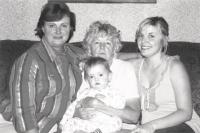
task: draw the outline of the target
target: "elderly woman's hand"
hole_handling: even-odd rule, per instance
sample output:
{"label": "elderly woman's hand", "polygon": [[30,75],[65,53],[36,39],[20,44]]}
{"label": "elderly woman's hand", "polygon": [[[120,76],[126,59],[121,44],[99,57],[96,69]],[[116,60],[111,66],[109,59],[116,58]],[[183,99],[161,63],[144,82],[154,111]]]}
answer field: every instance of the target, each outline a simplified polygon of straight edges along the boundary
{"label": "elderly woman's hand", "polygon": [[86,98],[82,100],[81,105],[81,107],[86,108],[96,108],[97,109],[103,107],[101,106],[105,106],[104,102],[103,102],[100,100],[96,98],[92,97],[86,97]]}
{"label": "elderly woman's hand", "polygon": [[75,109],[75,112],[73,117],[77,117],[84,120],[88,120],[93,118],[95,116],[96,112],[94,108],[85,108],[79,107]]}
{"label": "elderly woman's hand", "polygon": [[74,117],[76,117],[86,120],[90,119],[94,117],[95,117],[96,113],[96,109],[101,107],[106,105],[101,101],[96,98],[90,97],[86,97],[86,98],[82,100],[80,104],[81,104],[81,106],[77,108],[76,108],[75,112]]}
{"label": "elderly woman's hand", "polygon": [[152,124],[150,123],[145,124],[141,125],[134,129],[131,133],[154,133],[155,131],[155,130]]}

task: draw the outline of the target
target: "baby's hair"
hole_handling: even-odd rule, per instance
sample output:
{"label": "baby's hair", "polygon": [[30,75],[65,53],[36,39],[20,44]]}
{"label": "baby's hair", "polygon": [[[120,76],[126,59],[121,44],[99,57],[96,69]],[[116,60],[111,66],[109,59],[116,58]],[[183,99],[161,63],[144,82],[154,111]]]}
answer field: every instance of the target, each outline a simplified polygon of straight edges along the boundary
{"label": "baby's hair", "polygon": [[103,58],[99,57],[90,57],[86,59],[85,62],[83,70],[84,70],[84,78],[85,80],[88,79],[88,69],[89,69],[96,65],[100,65],[99,64],[104,66],[107,71],[110,72],[111,72],[109,64],[107,60]]}

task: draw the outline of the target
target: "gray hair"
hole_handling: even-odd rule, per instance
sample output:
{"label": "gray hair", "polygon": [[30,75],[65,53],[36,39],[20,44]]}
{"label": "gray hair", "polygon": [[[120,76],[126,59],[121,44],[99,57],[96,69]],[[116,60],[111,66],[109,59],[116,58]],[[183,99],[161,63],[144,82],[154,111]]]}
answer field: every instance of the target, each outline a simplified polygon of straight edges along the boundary
{"label": "gray hair", "polygon": [[121,41],[121,37],[120,32],[117,28],[110,24],[106,22],[102,21],[96,21],[90,25],[89,28],[86,33],[83,41],[83,46],[89,54],[90,50],[90,46],[93,45],[94,41],[99,37],[102,36],[106,36],[111,38],[112,44],[114,46],[115,52],[118,52],[121,48],[122,46]]}

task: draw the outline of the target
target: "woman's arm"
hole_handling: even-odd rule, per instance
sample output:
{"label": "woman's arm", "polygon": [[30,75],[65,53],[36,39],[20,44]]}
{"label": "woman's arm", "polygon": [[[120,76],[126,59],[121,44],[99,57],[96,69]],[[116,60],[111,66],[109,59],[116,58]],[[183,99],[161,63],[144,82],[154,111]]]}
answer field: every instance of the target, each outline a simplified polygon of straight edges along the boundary
{"label": "woman's arm", "polygon": [[15,127],[18,132],[30,132],[34,131],[34,132],[38,131],[37,128],[37,122],[35,116],[35,98],[34,100],[35,94],[34,92],[35,88],[35,79],[36,75],[37,65],[32,62],[31,58],[34,58],[25,53],[17,60],[13,66],[10,78],[10,83],[9,83],[11,95],[12,108],[13,114],[13,119]]}
{"label": "woman's arm", "polygon": [[[105,105],[103,102],[95,98],[93,98],[89,97],[91,98],[86,98],[84,102],[83,103],[85,108],[93,108],[97,111],[99,111],[112,116],[117,116],[121,118],[124,123],[128,123],[133,124],[137,123],[140,115],[140,105],[139,98],[132,99],[126,102],[126,104],[125,108],[121,109],[117,109],[110,106]],[[87,114],[88,116],[88,113]]]}
{"label": "woman's arm", "polygon": [[140,114],[140,104],[139,99],[135,98],[135,99],[130,100],[126,102],[126,104],[125,108],[121,109],[117,109],[109,106],[103,105],[97,106],[96,108],[97,110],[109,115],[113,116],[117,116],[121,118],[124,123],[132,124],[136,124],[138,122]]}
{"label": "woman's arm", "polygon": [[[174,112],[165,117],[152,121],[143,125],[142,124],[142,128],[145,128],[150,131],[150,129],[153,131],[157,129],[160,129],[175,126],[187,121],[191,119],[192,113],[192,108],[191,91],[189,78],[185,68],[181,62],[179,61],[181,60],[175,59],[177,60],[173,60],[171,65],[170,68],[170,77],[173,88],[174,88],[177,111]],[[148,133],[152,133],[154,132],[150,132]]]}

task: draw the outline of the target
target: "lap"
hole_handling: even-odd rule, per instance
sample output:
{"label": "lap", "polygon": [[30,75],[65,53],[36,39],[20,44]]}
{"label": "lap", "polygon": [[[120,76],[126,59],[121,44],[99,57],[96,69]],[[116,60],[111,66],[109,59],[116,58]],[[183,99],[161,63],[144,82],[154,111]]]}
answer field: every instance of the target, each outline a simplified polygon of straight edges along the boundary
{"label": "lap", "polygon": [[14,128],[12,124],[9,124],[5,125],[7,124],[1,125],[0,123],[0,133],[17,133]]}
{"label": "lap", "polygon": [[186,124],[184,123],[176,126],[163,129],[158,130],[154,133],[196,133],[191,129],[193,128],[191,128]]}
{"label": "lap", "polygon": [[121,130],[114,133],[131,133],[131,130],[126,129],[123,129]]}
{"label": "lap", "polygon": [[[191,129],[193,128],[191,128],[186,124],[184,123],[173,127],[162,129],[155,131],[155,133],[196,133]],[[121,130],[114,133],[131,133],[131,130],[127,129],[123,129]]]}
{"label": "lap", "polygon": [[4,120],[4,119],[0,113],[0,133],[17,133],[15,130],[13,125],[12,122],[11,122]]}
{"label": "lap", "polygon": [[120,131],[114,132],[117,133],[131,133],[131,132],[135,127],[136,129],[136,125],[134,124],[129,124],[123,123],[122,125],[122,129]]}

